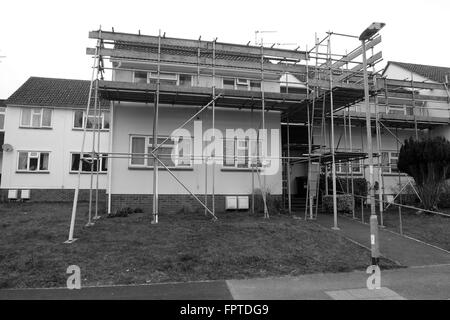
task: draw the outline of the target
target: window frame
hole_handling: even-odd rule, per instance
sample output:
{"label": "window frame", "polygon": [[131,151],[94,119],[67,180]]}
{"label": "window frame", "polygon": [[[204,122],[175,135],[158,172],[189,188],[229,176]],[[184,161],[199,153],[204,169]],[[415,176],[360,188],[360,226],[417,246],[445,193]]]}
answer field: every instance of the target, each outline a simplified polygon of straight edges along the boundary
{"label": "window frame", "polygon": [[[95,118],[99,116],[95,115],[96,114],[86,116],[86,111],[81,109],[75,109],[74,111],[73,109],[72,122],[72,129],[75,130],[84,130],[88,118]],[[101,126],[100,131],[104,131],[105,132],[109,131],[111,123],[110,115],[111,115],[110,111],[101,111],[101,116],[100,114],[101,122]],[[76,113],[78,112],[83,112],[83,116],[82,125],[81,127],[76,127],[75,125]],[[109,113],[109,126],[108,128],[104,128],[105,124],[105,113]],[[94,130],[98,130],[97,128],[93,127],[91,128],[87,128],[85,129],[91,131]]]}
{"label": "window frame", "polygon": [[[50,173],[50,156],[51,152],[50,151],[46,151],[24,150],[17,150],[16,168],[16,172],[19,173]],[[27,153],[27,169],[19,169],[19,165],[20,153]],[[41,164],[41,154],[47,154],[48,158],[47,169],[43,170],[39,169]],[[30,170],[30,159],[32,158],[36,158],[38,159],[37,166],[37,170]],[[30,157],[31,152],[32,153],[38,153],[37,157]]]}
{"label": "window frame", "polygon": [[[261,139],[250,139],[248,136],[243,139],[236,136],[232,139],[223,138],[223,158],[222,165],[224,169],[249,170],[253,167],[258,168],[262,167],[261,155],[262,151]],[[227,142],[233,141],[233,155],[231,156],[227,155]],[[245,154],[244,159],[245,166],[239,163],[239,158],[238,151],[243,151],[241,150],[245,150]],[[245,147],[243,148],[239,146],[239,142],[245,142]],[[230,159],[234,162],[232,165],[227,163]],[[252,145],[256,144],[256,147],[253,151]],[[255,154],[251,154],[254,150]]]}
{"label": "window frame", "polygon": [[[387,153],[388,157],[388,162],[387,166],[382,162],[382,173],[385,174],[394,174],[396,175],[400,173],[398,170],[398,160],[399,152],[395,151],[390,151],[386,150],[381,152],[381,157],[382,157],[381,161],[384,161],[383,160],[383,153]],[[392,159],[393,159],[397,160],[396,165],[397,163],[397,167],[396,171],[393,171],[392,168],[393,162],[392,164]],[[392,154],[397,154],[397,156],[393,156]],[[387,169],[388,169],[388,171],[384,171]]]}
{"label": "window frame", "polygon": [[[129,139],[129,148],[130,158],[128,164],[129,169],[153,169],[153,164],[150,164],[150,160],[153,160],[153,158],[147,150],[153,146],[153,135],[130,134]],[[182,170],[184,169],[189,170],[193,169],[193,137],[191,136],[182,138],[190,138],[190,155],[186,156],[180,156],[179,152],[182,150],[178,149],[180,144],[175,144],[170,137],[167,141],[171,141],[171,144],[165,143],[160,147],[167,147],[172,146],[172,149],[177,148],[176,152],[178,152],[178,156],[173,165],[170,166],[166,165],[168,169]],[[144,138],[144,164],[132,164],[132,144],[133,138]],[[189,158],[189,165],[179,165],[178,162],[180,158],[184,159]],[[167,138],[167,135],[158,136],[158,140],[162,140]],[[158,161],[158,169],[165,169]]]}
{"label": "window frame", "polygon": [[[99,161],[99,165],[100,171],[97,172],[100,174],[106,174],[108,171],[108,166],[107,168],[108,162],[108,153],[104,152],[99,152],[100,156]],[[80,152],[72,151],[74,152],[70,152],[69,173],[78,173],[79,170],[72,170],[72,161],[73,155],[81,154]],[[91,152],[84,152],[84,158],[91,158],[92,154]],[[82,168],[81,173],[83,174],[87,173],[91,173],[91,170],[85,172]],[[106,164],[106,170],[102,170],[103,166],[103,162],[107,163]],[[92,172],[97,173],[96,169]],[[88,157],[85,156],[88,155]]]}
{"label": "window frame", "polygon": [[[261,89],[262,84],[261,80],[255,79],[246,78],[232,77],[222,77],[222,89],[225,89],[225,86],[224,81],[229,80],[233,80],[233,89],[236,90],[242,90],[241,88],[238,88],[238,86],[246,86],[246,90],[242,91],[260,91]],[[255,87],[259,90],[253,90],[252,88],[256,86],[252,86],[252,84],[256,84],[254,83],[259,84]],[[241,80],[245,80],[245,82],[243,81]]]}
{"label": "window frame", "polygon": [[0,117],[3,116],[3,127],[0,127],[0,132],[6,131],[5,130],[6,114],[6,107],[0,107]]}
{"label": "window frame", "polygon": [[[19,128],[41,129],[52,129],[53,119],[53,108],[45,107],[22,107],[21,109],[19,123]],[[39,110],[40,118],[40,122],[39,126],[33,126],[33,115],[35,110]],[[44,109],[50,111],[50,123],[48,126],[43,124],[44,113]],[[30,110],[30,117],[28,125],[23,124],[23,115],[25,110]]]}

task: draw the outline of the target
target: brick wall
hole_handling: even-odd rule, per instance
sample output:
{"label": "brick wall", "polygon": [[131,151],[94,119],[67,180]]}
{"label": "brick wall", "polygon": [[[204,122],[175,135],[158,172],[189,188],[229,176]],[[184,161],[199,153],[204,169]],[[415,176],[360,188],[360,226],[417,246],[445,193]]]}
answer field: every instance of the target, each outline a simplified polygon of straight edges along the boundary
{"label": "brick wall", "polygon": [[[159,213],[179,213],[184,211],[187,212],[204,212],[204,207],[190,195],[178,195],[180,194],[166,195],[159,195]],[[111,211],[114,212],[122,208],[129,207],[133,209],[139,208],[146,212],[152,212],[153,195],[151,194],[142,195],[124,194],[112,194],[111,203]],[[216,212],[225,212],[225,195],[215,195],[215,208]],[[208,201],[207,205],[210,210],[211,208],[212,200],[212,196],[208,194],[207,201]],[[205,198],[204,194],[196,195],[203,203]],[[281,202],[281,195],[272,195],[273,198],[277,198]],[[249,195],[249,208],[251,208],[251,195]]]}
{"label": "brick wall", "polygon": [[[75,189],[30,189],[30,202],[69,202],[73,201],[74,193]],[[79,191],[78,202],[85,202],[89,200],[89,189],[82,189]],[[0,202],[9,201],[7,197],[8,193],[8,189],[0,189]],[[106,202],[106,194],[105,190],[98,190],[99,194],[99,201]],[[95,190],[93,190],[93,199],[95,199]],[[18,195],[20,199],[20,189]]]}

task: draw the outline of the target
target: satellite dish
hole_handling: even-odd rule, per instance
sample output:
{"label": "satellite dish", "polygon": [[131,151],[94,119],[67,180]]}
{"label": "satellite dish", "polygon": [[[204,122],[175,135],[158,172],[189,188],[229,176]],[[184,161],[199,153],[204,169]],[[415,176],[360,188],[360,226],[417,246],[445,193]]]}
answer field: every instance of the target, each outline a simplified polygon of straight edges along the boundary
{"label": "satellite dish", "polygon": [[8,152],[13,151],[13,149],[12,145],[8,144],[3,144],[2,147],[3,151]]}

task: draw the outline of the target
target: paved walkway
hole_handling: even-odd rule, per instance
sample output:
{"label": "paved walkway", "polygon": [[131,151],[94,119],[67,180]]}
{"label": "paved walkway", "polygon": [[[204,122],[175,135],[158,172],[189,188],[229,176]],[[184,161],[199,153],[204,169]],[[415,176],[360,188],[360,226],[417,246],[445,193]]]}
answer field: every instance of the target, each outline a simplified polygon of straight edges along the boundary
{"label": "paved walkway", "polygon": [[[450,264],[450,254],[444,251],[428,245],[394,233],[379,227],[380,252],[384,257],[397,262],[404,266],[422,266],[429,265]],[[341,230],[334,231],[366,247],[370,248],[370,232],[369,225],[347,217],[338,216],[338,226]],[[329,214],[318,214],[317,223],[330,230],[333,225],[333,216]]]}
{"label": "paved walkway", "polygon": [[345,299],[450,299],[450,264],[440,266],[416,267],[381,271],[381,289],[367,290],[366,285],[368,275],[364,272],[334,273],[305,275],[297,277],[289,277],[258,279],[218,281],[125,286],[101,287],[89,287],[78,290],[58,289],[8,289],[0,290],[0,300],[9,299],[90,299],[94,300],[111,299],[144,299],[171,300],[175,299],[190,300],[229,300],[233,299],[264,300],[306,300],[311,299],[320,300]]}

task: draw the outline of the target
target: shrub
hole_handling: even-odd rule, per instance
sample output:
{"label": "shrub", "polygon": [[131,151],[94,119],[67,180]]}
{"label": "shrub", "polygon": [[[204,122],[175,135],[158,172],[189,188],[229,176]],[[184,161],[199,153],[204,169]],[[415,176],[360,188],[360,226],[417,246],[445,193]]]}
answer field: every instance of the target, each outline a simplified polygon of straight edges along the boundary
{"label": "shrub", "polygon": [[[284,213],[282,206],[282,201],[280,197],[276,196],[270,194],[270,192],[267,192],[266,197],[266,203],[269,214],[277,214]],[[255,212],[262,213],[264,212],[264,206],[262,194],[260,189],[256,189],[254,190],[255,198]]]}
{"label": "shrub", "polygon": [[[366,197],[368,193],[367,182],[366,178],[353,178],[353,187],[354,195]],[[352,190],[351,187],[351,183],[352,179],[349,176],[348,191],[347,188],[347,178],[337,177],[336,180],[336,188],[338,193],[350,194]],[[321,175],[319,185],[322,194],[325,194],[325,175]],[[332,189],[332,177],[328,177],[328,183],[329,191],[333,190]]]}
{"label": "shrub", "polygon": [[400,150],[397,166],[400,172],[408,174],[414,178],[417,190],[421,198],[423,207],[428,210],[436,210],[440,196],[445,186],[445,180],[450,178],[450,142],[443,137],[435,137],[417,141],[411,138],[405,141]]}
{"label": "shrub", "polygon": [[124,207],[126,208],[122,208],[113,213],[108,216],[109,218],[122,217],[126,217],[131,214],[135,212],[134,210],[129,207]]}
{"label": "shrub", "polygon": [[[352,194],[340,194],[342,195],[337,195],[337,208],[338,212],[352,212],[352,210],[354,206],[354,198]],[[333,196],[331,195],[327,195],[322,197],[323,208],[325,212],[333,212]]]}

